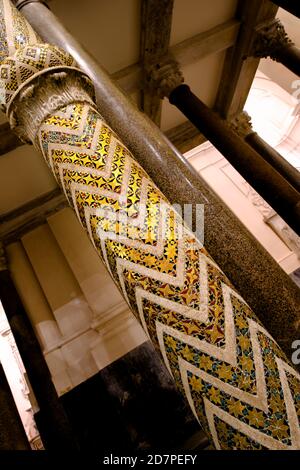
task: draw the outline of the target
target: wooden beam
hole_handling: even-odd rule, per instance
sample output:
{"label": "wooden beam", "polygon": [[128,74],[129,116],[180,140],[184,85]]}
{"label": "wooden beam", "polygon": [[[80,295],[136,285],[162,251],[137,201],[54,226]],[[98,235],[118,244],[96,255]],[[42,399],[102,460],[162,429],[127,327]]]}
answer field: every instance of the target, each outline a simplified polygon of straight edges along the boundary
{"label": "wooden beam", "polygon": [[59,188],[56,189],[41,196],[23,205],[12,211],[0,216],[0,240],[7,244],[17,240],[26,233],[31,230],[46,222],[47,217],[68,205],[68,203],[64,195]]}
{"label": "wooden beam", "polygon": [[275,17],[278,9],[278,7],[268,0],[240,0],[238,9],[237,16],[241,23],[240,31],[236,42],[234,46],[228,50],[226,57],[222,75],[215,105],[215,110],[224,118],[230,118],[238,114],[242,111],[250,89],[259,64],[259,59],[251,57],[247,58],[251,47],[255,30],[259,25]]}
{"label": "wooden beam", "polygon": [[141,92],[141,110],[147,114],[159,127],[160,125],[161,117],[162,101],[159,97],[156,92],[151,86],[151,71],[161,59],[167,55],[169,48],[174,0],[142,0],[141,17],[141,32],[140,55],[140,64],[142,68],[143,84],[143,89]]}
{"label": "wooden beam", "polygon": [[189,65],[208,55],[217,53],[226,49],[234,45],[240,28],[240,21],[233,19],[195,36],[187,39],[177,44],[171,48],[171,52],[178,63],[182,66]]}
{"label": "wooden beam", "polygon": [[[241,22],[238,20],[231,20],[187,39],[171,47],[169,51],[172,57],[178,62],[181,67],[195,63],[205,56],[225,50],[233,46],[237,38]],[[127,93],[131,93],[142,88],[142,69],[140,64],[136,63],[112,74],[112,78],[118,82],[119,86]]]}
{"label": "wooden beam", "polygon": [[111,73],[111,78],[116,81],[123,91],[129,94],[142,89],[142,81],[143,77],[142,73],[142,69],[138,63],[127,67],[126,67],[112,74]]}
{"label": "wooden beam", "polygon": [[177,126],[176,126],[165,132],[166,137],[170,140],[173,145],[182,153],[184,153],[199,145],[203,143],[207,140],[204,135],[200,133],[198,129],[189,121],[187,121]]}

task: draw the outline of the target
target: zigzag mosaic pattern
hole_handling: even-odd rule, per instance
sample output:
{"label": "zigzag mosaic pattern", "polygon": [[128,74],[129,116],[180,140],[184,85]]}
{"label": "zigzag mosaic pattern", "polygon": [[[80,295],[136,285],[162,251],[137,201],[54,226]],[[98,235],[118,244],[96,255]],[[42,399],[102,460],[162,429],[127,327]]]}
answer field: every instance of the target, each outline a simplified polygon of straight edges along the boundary
{"label": "zigzag mosaic pattern", "polygon": [[[186,228],[182,229],[182,222],[164,197],[97,112],[89,104],[71,103],[45,120],[37,137],[37,144],[99,253],[135,314],[162,355],[166,365],[180,388],[187,398],[194,414],[218,449],[300,449],[300,377],[288,363],[280,349],[202,246]],[[26,30],[25,19],[10,23],[11,14],[6,14],[5,31],[13,30],[13,37],[18,37],[18,23]],[[7,0],[0,0],[0,16],[6,10],[13,9]],[[8,50],[7,36],[1,28],[1,45],[3,50]],[[4,82],[5,93],[10,89]]]}
{"label": "zigzag mosaic pattern", "polygon": [[163,356],[165,364],[186,397],[196,417],[219,449],[300,449],[300,387],[299,376],[288,364],[282,352],[204,249],[186,228],[179,237],[182,221],[157,188],[98,114],[89,105],[73,104],[62,109],[44,122],[39,133],[39,144],[44,156],[94,244],[132,309]]}

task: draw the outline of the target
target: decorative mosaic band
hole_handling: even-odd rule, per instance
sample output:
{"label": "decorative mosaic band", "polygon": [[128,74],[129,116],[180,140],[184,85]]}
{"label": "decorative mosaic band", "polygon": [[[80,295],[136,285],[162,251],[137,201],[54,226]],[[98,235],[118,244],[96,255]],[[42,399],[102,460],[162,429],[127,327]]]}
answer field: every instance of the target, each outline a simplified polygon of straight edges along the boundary
{"label": "decorative mosaic band", "polygon": [[[161,354],[167,367],[181,391],[186,397],[195,416],[217,449],[300,449],[300,377],[290,365],[281,350],[203,247],[183,224],[181,219],[128,150],[90,104],[71,101],[46,118],[40,127],[35,141],[91,240],[134,313]],[[0,11],[7,11],[9,4],[8,0],[0,0]],[[0,30],[4,49],[7,36]],[[1,17],[4,28],[6,18]]]}

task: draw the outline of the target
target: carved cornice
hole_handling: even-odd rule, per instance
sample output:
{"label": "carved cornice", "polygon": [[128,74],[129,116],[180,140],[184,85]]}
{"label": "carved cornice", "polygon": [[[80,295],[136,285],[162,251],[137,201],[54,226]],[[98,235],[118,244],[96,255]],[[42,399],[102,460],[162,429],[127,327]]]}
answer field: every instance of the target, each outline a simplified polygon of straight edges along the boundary
{"label": "carved cornice", "polygon": [[283,49],[292,45],[293,43],[286,32],[283,25],[279,19],[276,19],[262,25],[256,29],[256,36],[254,40],[251,55],[255,57],[261,58],[265,58],[269,57],[274,60],[277,60],[277,54]]}
{"label": "carved cornice", "polygon": [[185,81],[179,67],[178,63],[172,57],[168,56],[159,61],[154,63],[148,68],[147,73],[147,82],[145,83],[145,87],[151,90],[155,90],[156,94],[161,98],[168,97],[172,91]]}
{"label": "carved cornice", "polygon": [[249,135],[255,133],[255,132],[252,127],[252,124],[250,115],[245,111],[243,111],[243,112],[234,117],[229,123],[228,122],[230,128],[240,137],[244,139]]}

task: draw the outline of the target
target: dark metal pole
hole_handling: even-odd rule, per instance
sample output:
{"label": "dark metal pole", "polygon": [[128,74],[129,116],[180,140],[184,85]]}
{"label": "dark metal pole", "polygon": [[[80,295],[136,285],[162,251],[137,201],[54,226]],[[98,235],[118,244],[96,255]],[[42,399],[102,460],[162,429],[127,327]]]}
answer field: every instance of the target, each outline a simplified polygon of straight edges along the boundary
{"label": "dark metal pole", "polygon": [[15,403],[13,396],[6,378],[2,365],[0,363],[0,451],[9,450],[30,450],[31,448]]}
{"label": "dark metal pole", "polygon": [[[171,203],[188,204],[205,204],[205,245],[212,256],[240,292],[262,321],[268,324],[270,332],[279,342],[288,355],[292,354],[291,346],[292,338],[298,339],[300,327],[300,290],[274,260],[249,232],[236,216],[232,213],[184,158],[149,119],[139,112],[91,55],[72,36],[50,10],[40,2],[30,0],[23,5],[22,12],[32,26],[45,42],[56,44],[71,53],[85,72],[92,78],[96,90],[98,108],[103,117],[118,134],[156,184],[160,188]],[[15,1],[16,6],[22,7],[22,2]],[[282,325],[282,318],[287,321]]]}
{"label": "dark metal pole", "polygon": [[171,92],[169,97],[170,103],[174,104],[212,143],[251,185],[298,234],[300,234],[300,193],[293,188],[277,171],[256,152],[230,129],[219,116],[205,105],[197,96],[193,94],[188,86],[184,84],[179,86]]}
{"label": "dark metal pole", "polygon": [[245,136],[245,141],[271,165],[300,193],[300,172],[294,167],[276,150],[271,146],[255,132],[254,132]]}
{"label": "dark metal pole", "polygon": [[296,75],[300,76],[300,49],[294,45],[284,46],[283,48],[278,50],[274,55],[277,61],[281,63]]}
{"label": "dark metal pole", "polygon": [[51,378],[50,373],[36,337],[13,282],[8,269],[2,269],[0,272],[0,298],[17,345],[40,410],[39,412],[42,418],[43,428],[37,423],[40,434],[46,449],[53,450],[70,451],[74,451],[78,450],[67,416],[59,400]]}

